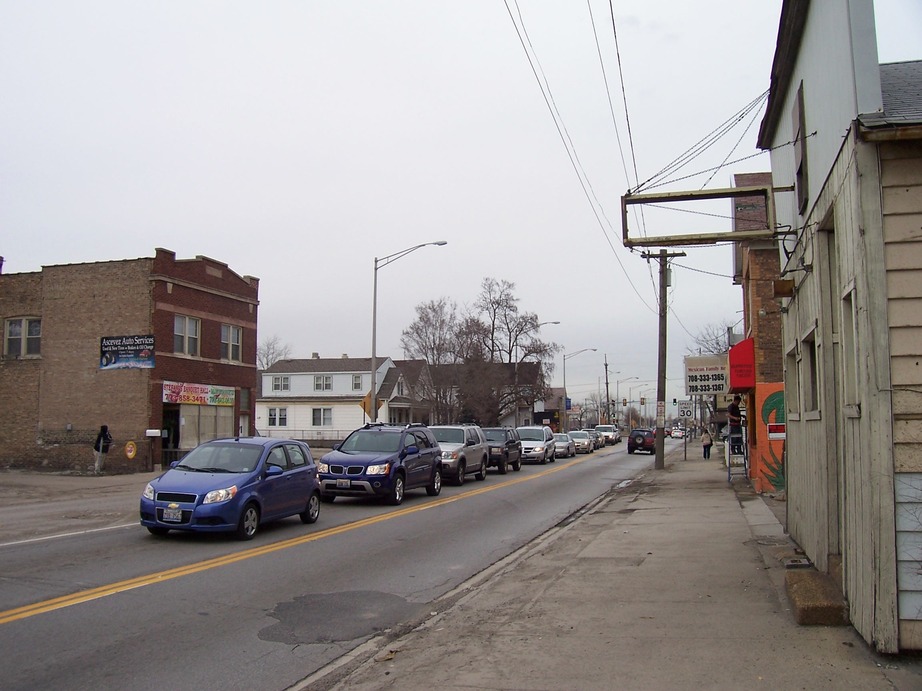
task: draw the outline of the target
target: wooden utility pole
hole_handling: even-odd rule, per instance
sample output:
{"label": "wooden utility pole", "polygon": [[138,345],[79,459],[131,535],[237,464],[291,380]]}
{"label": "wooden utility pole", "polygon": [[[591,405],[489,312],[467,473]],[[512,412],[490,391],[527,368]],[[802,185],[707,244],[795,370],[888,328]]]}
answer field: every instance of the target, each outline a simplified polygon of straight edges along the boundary
{"label": "wooden utility pole", "polygon": [[686,256],[684,252],[668,253],[666,249],[661,249],[658,254],[646,253],[642,255],[646,260],[654,259],[659,261],[659,329],[657,395],[655,435],[655,458],[654,469],[661,469],[665,467],[664,456],[666,389],[667,319],[668,308],[667,303],[667,290],[669,283],[668,260],[677,257]]}

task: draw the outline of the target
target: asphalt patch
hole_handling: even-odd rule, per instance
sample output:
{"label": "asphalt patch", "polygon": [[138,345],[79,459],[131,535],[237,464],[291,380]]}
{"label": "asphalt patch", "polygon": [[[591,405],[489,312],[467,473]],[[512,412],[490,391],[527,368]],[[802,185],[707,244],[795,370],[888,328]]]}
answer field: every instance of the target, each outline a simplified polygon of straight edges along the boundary
{"label": "asphalt patch", "polygon": [[260,631],[260,639],[292,645],[303,644],[324,644],[356,640],[377,634],[418,616],[425,605],[411,604],[404,598],[391,594],[373,591],[353,591],[333,593],[311,594],[278,604],[269,615],[279,622]]}

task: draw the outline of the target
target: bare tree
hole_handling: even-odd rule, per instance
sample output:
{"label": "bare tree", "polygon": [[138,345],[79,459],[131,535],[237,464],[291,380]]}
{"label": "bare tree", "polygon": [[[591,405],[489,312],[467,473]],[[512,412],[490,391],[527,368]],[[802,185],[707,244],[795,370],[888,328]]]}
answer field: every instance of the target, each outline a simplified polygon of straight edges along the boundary
{"label": "bare tree", "polygon": [[[518,299],[514,294],[515,284],[508,281],[485,278],[481,284],[481,292],[475,303],[483,346],[482,359],[492,365],[488,381],[493,392],[491,406],[496,409],[496,416],[501,417],[515,410],[521,404],[532,406],[535,402],[546,397],[550,374],[553,370],[553,356],[561,349],[555,343],[541,341],[538,331],[540,322],[537,314],[519,311]],[[531,375],[527,381],[519,377],[521,364],[526,363],[540,363],[540,367],[527,369]],[[504,363],[513,366],[510,378],[510,368],[498,366]]]}
{"label": "bare tree", "polygon": [[289,345],[283,343],[277,335],[274,335],[265,339],[257,348],[257,365],[260,370],[266,370],[277,361],[290,358],[291,349]]}
{"label": "bare tree", "polygon": [[700,332],[693,338],[694,345],[686,349],[688,355],[708,355],[723,354],[729,351],[729,334],[734,326],[725,320],[717,324],[709,324],[702,328]]}
{"label": "bare tree", "polygon": [[431,388],[424,393],[433,402],[435,417],[440,422],[475,421],[485,424],[496,424],[522,402],[531,404],[546,397],[549,376],[553,369],[553,356],[560,348],[555,344],[538,339],[538,315],[519,312],[514,283],[487,278],[481,284],[482,289],[472,310],[461,316],[455,303],[445,298],[420,304],[416,308],[416,320],[402,333],[401,344],[405,357],[423,359],[430,365]]}
{"label": "bare tree", "polygon": [[401,333],[401,347],[407,359],[421,359],[426,361],[430,369],[429,377],[420,393],[432,402],[435,422],[454,422],[456,410],[454,392],[457,385],[457,374],[455,366],[458,362],[457,337],[459,327],[456,304],[445,297],[416,305],[416,320]]}

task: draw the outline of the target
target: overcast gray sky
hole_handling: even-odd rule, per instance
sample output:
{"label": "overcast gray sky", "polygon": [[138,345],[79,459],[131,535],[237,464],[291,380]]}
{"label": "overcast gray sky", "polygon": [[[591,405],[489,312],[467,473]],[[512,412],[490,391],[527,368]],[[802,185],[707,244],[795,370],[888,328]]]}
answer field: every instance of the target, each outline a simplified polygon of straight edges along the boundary
{"label": "overcast gray sky", "polygon": [[[236,273],[260,277],[259,339],[276,334],[300,357],[370,356],[373,260],[420,243],[447,239],[446,247],[426,247],[379,271],[378,354],[400,358],[399,337],[420,302],[447,295],[463,307],[474,302],[484,276],[515,282],[521,308],[562,324],[543,327],[543,338],[560,343],[567,353],[596,347],[567,361],[567,386],[576,402],[599,389],[606,354],[612,382],[634,376],[655,386],[657,322],[652,267],[621,244],[620,197],[633,184],[631,142],[640,180],[649,178],[760,95],[768,86],[781,2],[639,0],[614,2],[624,94],[606,0],[463,0],[204,2],[0,0],[0,251],[6,273],[38,270],[45,265],[153,256],[154,247],[171,248],[181,259],[203,254],[227,263]],[[741,319],[741,293],[731,282],[730,248],[690,249],[674,271],[670,299],[669,397],[682,395],[683,355],[705,325]],[[877,0],[880,61],[920,59],[920,0]],[[754,154],[761,108],[682,173],[693,172]],[[731,186],[733,173],[769,170],[764,155],[663,189]],[[588,186],[584,192],[522,46],[523,39],[547,84]],[[674,220],[676,232],[730,227],[724,218],[685,215]],[[625,125],[623,97],[630,117],[631,138]],[[728,201],[712,211],[729,216]],[[562,381],[560,355],[554,381]]]}

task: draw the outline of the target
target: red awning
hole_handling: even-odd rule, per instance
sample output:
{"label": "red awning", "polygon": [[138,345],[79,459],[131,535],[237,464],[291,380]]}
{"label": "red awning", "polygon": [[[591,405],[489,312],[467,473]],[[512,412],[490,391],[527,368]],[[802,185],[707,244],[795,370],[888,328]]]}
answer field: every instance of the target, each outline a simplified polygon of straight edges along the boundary
{"label": "red awning", "polygon": [[748,338],[731,347],[729,351],[729,393],[742,393],[750,391],[755,388],[755,355],[754,342],[753,338]]}

